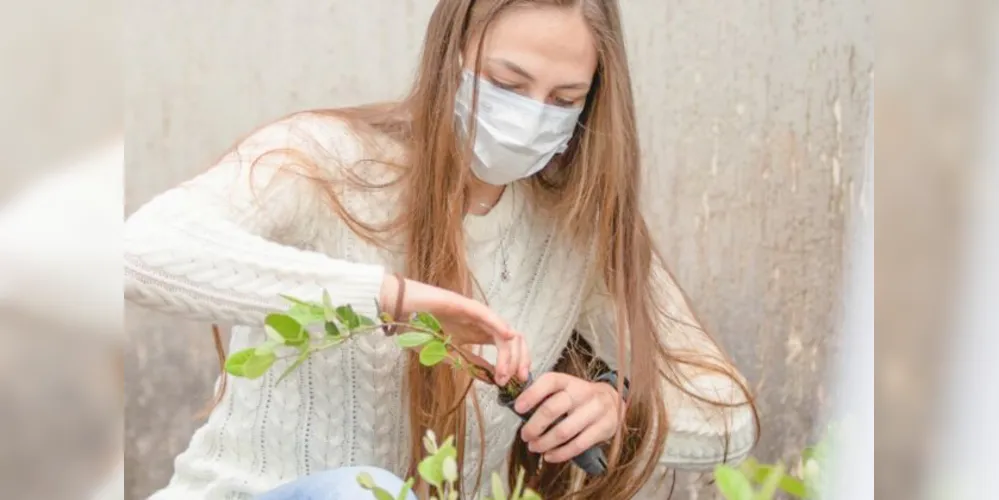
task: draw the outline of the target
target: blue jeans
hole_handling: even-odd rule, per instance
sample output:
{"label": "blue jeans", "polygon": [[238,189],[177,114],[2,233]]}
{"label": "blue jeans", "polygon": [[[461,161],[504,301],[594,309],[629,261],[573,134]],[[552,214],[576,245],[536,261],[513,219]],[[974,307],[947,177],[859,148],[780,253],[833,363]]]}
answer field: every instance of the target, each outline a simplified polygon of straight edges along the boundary
{"label": "blue jeans", "polygon": [[[364,471],[370,474],[376,485],[390,493],[394,499],[405,483],[401,478],[386,470],[377,467],[363,466],[344,467],[314,474],[292,481],[257,497],[256,500],[360,500],[375,499],[374,495],[360,486],[357,481],[357,476]],[[405,499],[410,500],[417,500],[416,496],[410,491]]]}

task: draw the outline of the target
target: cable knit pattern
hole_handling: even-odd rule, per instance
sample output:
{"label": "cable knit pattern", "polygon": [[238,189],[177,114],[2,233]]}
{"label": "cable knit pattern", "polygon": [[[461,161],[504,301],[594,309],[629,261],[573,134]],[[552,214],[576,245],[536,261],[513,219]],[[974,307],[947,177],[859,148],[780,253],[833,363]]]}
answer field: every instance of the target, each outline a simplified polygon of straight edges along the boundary
{"label": "cable knit pattern", "polygon": [[[291,149],[302,152],[322,167],[310,177],[335,178],[345,166],[367,158],[400,160],[402,152],[390,148],[366,149],[343,121],[312,114],[301,114],[261,128],[204,174],[151,200],[127,220],[124,240],[126,296],[133,302],[165,312],[233,325],[230,352],[258,343],[266,337],[259,325],[267,313],[285,306],[280,293],[315,300],[327,289],[335,303],[350,304],[362,314],[375,316],[377,296],[385,273],[400,269],[401,258],[360,240],[333,212],[315,180],[279,167],[297,159],[288,153],[264,155],[267,151]],[[233,379],[224,399],[175,462],[175,473],[169,484],[151,497],[156,500],[195,499],[246,499],[301,476],[341,466],[376,465],[401,474],[406,471],[408,434],[403,390],[403,356],[390,339],[375,335],[354,339],[303,364],[294,375],[277,384],[284,361],[259,380]],[[465,226],[469,265],[482,290],[480,298],[527,337],[535,374],[552,369],[575,326],[583,329],[602,357],[614,362],[613,339],[607,338],[606,303],[583,282],[587,260],[557,237],[554,224],[528,204],[523,187],[511,185],[487,216],[466,216]],[[742,410],[706,412],[689,398],[668,394],[672,427],[662,464],[678,468],[704,468],[722,460],[726,425],[732,433],[728,457],[742,458],[752,444],[752,424]],[[481,454],[476,420],[471,409],[464,483],[472,486],[479,463],[486,474],[500,469],[521,421],[496,402],[496,389],[480,385],[477,390],[485,419],[485,453]],[[367,222],[386,221],[397,208],[392,191],[356,193],[340,190],[347,208]],[[695,389],[714,394],[725,388],[715,379],[691,379]],[[363,174],[380,175],[377,164],[363,163]],[[494,361],[496,351],[484,347],[482,356]]]}

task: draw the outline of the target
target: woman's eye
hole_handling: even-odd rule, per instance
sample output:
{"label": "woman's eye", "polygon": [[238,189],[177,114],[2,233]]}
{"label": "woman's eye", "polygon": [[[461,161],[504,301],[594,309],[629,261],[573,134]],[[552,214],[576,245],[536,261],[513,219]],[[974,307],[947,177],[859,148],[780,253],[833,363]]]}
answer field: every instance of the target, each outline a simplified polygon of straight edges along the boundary
{"label": "woman's eye", "polygon": [[553,104],[560,107],[571,107],[575,106],[575,102],[576,101],[557,97],[553,99]]}
{"label": "woman's eye", "polygon": [[517,85],[505,83],[494,79],[490,81],[493,85],[503,90],[512,91],[517,91]]}

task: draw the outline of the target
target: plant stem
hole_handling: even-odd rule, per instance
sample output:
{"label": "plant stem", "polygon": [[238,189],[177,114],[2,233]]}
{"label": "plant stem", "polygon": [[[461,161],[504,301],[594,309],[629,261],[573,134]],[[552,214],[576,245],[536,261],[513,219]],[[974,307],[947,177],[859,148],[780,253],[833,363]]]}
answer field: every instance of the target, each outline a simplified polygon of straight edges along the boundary
{"label": "plant stem", "polygon": [[[377,331],[381,331],[386,327],[400,327],[409,332],[425,333],[433,336],[437,340],[445,343],[449,350],[454,353],[463,361],[462,366],[472,377],[483,382],[498,386],[494,379],[495,367],[479,356],[453,343],[448,336],[421,326],[406,322],[385,322],[375,325],[367,325],[344,331],[343,337],[351,337],[358,334],[369,334]],[[310,347],[313,352],[324,350],[338,345],[347,339],[339,338],[334,341],[330,341]],[[288,356],[286,358],[297,357],[297,356]]]}

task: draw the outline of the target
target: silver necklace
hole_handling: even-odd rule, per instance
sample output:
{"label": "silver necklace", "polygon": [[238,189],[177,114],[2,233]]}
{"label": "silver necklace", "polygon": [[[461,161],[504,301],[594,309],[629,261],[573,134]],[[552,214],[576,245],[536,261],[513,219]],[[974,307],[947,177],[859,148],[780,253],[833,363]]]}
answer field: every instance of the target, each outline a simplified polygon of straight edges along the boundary
{"label": "silver necklace", "polygon": [[[508,267],[508,251],[506,243],[507,235],[509,234],[510,228],[508,228],[506,232],[501,236],[499,244],[500,245],[501,271],[500,277],[502,282],[509,282],[510,274]],[[484,202],[475,202],[476,206],[487,212],[496,206],[492,204]]]}

